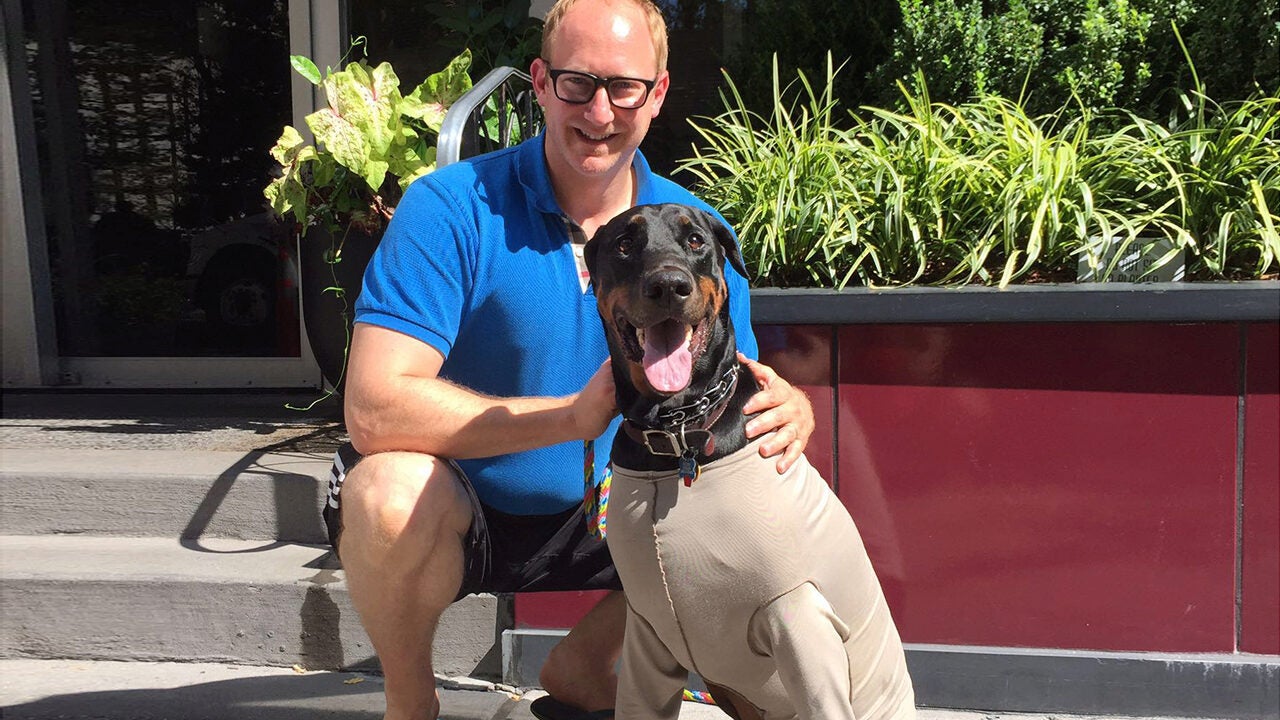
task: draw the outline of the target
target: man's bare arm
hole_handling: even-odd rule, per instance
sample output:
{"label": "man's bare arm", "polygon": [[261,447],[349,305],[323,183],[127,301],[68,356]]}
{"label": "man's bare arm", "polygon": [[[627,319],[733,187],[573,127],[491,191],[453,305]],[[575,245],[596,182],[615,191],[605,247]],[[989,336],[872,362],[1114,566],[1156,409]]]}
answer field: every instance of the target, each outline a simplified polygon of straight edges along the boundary
{"label": "man's bare arm", "polygon": [[561,442],[598,437],[616,413],[612,376],[605,364],[580,393],[564,397],[496,398],[478,393],[438,378],[444,358],[438,350],[414,338],[389,329],[358,323],[353,335],[345,394],[345,421],[354,447],[363,454],[395,450],[419,452],[457,459],[492,456],[543,447]]}

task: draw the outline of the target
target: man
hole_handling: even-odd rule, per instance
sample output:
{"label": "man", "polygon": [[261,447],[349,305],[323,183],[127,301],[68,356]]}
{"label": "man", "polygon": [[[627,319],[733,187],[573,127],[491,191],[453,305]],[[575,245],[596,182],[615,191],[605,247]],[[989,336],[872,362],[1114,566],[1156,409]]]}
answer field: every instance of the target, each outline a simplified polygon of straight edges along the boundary
{"label": "man", "polygon": [[[346,572],[351,596],[383,665],[388,720],[436,718],[440,711],[431,662],[431,643],[440,614],[457,598],[470,593],[619,587],[605,544],[587,533],[583,505],[583,440],[595,438],[603,466],[616,428],[613,385],[595,301],[583,278],[581,244],[613,215],[635,204],[699,201],[677,185],[653,175],[637,149],[668,92],[665,24],[650,0],[561,0],[547,15],[541,57],[531,65],[535,91],[546,117],[546,132],[522,145],[449,166],[413,184],[402,201],[367,272],[357,312],[344,402],[351,445],[339,451],[326,519]],[[612,707],[617,682],[612,670],[621,648],[626,603],[618,592],[608,594],[552,652],[540,678],[545,689],[564,704],[592,712]],[[754,436],[772,432],[761,450],[785,468],[799,456],[813,428],[812,410],[803,394],[754,361],[752,368],[763,388],[745,410],[760,413],[748,430]],[[733,274],[734,320],[749,328],[745,279]],[[754,336],[745,331],[738,346],[749,355],[756,352]]]}

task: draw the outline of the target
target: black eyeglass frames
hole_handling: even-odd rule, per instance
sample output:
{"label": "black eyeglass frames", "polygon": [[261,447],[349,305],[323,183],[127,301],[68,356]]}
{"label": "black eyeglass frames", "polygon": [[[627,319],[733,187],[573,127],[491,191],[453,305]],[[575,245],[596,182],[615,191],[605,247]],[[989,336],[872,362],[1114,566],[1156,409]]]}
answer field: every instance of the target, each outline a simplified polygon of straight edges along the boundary
{"label": "black eyeglass frames", "polygon": [[571,104],[586,104],[592,100],[599,88],[604,87],[610,102],[613,106],[623,109],[633,109],[644,106],[650,93],[656,84],[656,80],[649,80],[625,77],[611,77],[603,78],[590,73],[553,68],[544,60],[547,65],[555,94],[561,101]]}

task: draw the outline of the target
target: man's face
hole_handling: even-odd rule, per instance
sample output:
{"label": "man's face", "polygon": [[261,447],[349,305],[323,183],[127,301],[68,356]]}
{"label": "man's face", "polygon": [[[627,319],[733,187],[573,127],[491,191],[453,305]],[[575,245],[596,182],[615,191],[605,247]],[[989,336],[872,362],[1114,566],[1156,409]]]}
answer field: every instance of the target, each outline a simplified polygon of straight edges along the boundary
{"label": "man's face", "polygon": [[[531,69],[535,90],[544,111],[546,122],[546,153],[553,177],[563,183],[574,177],[598,177],[628,169],[634,153],[660,109],[666,93],[669,80],[666,72],[658,73],[651,35],[642,10],[625,0],[585,0],[572,8],[564,17],[552,40],[549,57],[533,61]],[[587,104],[570,104],[557,98],[549,73],[550,69],[586,72],[601,77],[629,77],[657,81],[645,104],[635,109],[623,109],[612,105],[604,88],[599,89]]]}

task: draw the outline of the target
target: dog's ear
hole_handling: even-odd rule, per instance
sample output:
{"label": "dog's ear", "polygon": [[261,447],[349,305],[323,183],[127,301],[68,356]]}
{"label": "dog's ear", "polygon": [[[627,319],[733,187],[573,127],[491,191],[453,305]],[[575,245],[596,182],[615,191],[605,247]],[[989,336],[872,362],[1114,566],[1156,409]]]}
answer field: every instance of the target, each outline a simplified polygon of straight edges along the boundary
{"label": "dog's ear", "polygon": [[737,242],[731,229],[723,222],[713,214],[704,212],[706,220],[713,230],[716,239],[721,248],[728,263],[741,275],[745,278],[750,279]]}

